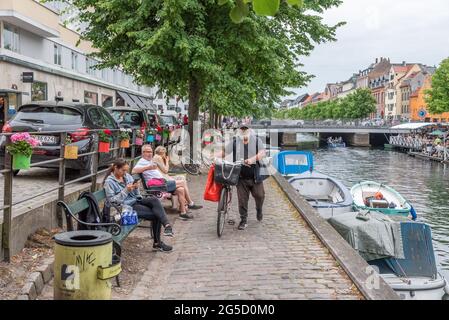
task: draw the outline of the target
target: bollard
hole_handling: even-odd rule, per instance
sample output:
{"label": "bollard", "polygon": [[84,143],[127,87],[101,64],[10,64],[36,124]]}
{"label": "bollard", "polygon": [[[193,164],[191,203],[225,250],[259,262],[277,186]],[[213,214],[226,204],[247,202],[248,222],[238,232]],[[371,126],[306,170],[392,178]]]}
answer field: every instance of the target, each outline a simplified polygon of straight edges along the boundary
{"label": "bollard", "polygon": [[54,300],[109,300],[111,297],[111,284],[110,279],[116,277],[121,271],[121,266],[120,261],[112,261],[112,235],[103,231],[88,230],[59,233],[55,237],[54,286]]}

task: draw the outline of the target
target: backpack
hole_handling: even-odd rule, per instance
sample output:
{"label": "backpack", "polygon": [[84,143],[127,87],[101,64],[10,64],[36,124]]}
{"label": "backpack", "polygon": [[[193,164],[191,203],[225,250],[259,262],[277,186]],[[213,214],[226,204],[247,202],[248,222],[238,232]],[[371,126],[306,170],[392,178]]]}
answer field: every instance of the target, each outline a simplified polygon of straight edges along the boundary
{"label": "backpack", "polygon": [[[83,191],[79,196],[78,200],[85,198],[90,206],[78,214],[78,218],[82,221],[88,223],[98,223],[102,222],[102,213],[101,215],[98,203],[93,194],[93,193],[87,191]],[[86,226],[82,224],[78,223],[78,230],[97,230],[96,226]]]}

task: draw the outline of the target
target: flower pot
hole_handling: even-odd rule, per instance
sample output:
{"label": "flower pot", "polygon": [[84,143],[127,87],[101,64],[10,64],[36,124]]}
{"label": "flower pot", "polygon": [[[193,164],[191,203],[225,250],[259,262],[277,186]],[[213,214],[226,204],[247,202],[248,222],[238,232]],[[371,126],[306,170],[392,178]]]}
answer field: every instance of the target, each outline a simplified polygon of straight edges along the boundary
{"label": "flower pot", "polygon": [[164,139],[168,139],[169,135],[169,132],[168,131],[164,131],[163,133],[163,137]]}
{"label": "flower pot", "polygon": [[128,148],[130,147],[130,143],[128,139],[126,140],[121,140],[120,143],[120,148]]}
{"label": "flower pot", "polygon": [[147,135],[147,137],[146,141],[150,143],[154,142],[155,138],[154,140],[154,135],[150,134],[152,135]]}
{"label": "flower pot", "polygon": [[14,170],[25,169],[29,169],[31,164],[31,156],[29,157],[25,155],[21,154],[14,154],[13,157],[13,168]]}
{"label": "flower pot", "polygon": [[108,142],[99,142],[98,151],[98,152],[103,153],[109,153],[110,149],[110,143]]}
{"label": "flower pot", "polygon": [[155,138],[157,142],[158,141],[161,141],[161,137],[162,138],[160,134],[156,134]]}
{"label": "flower pot", "polygon": [[67,159],[78,159],[78,146],[72,145],[74,146],[66,145],[64,151],[64,158]]}
{"label": "flower pot", "polygon": [[135,144],[139,146],[143,145],[143,139],[138,137],[135,139]]}

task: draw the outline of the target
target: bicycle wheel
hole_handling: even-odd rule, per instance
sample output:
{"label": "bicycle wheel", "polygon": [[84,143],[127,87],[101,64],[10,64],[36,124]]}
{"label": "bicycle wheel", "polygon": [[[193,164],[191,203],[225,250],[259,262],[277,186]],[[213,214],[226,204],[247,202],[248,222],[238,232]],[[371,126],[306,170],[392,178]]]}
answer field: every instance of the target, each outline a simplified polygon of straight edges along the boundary
{"label": "bicycle wheel", "polygon": [[182,162],[182,166],[184,170],[188,173],[192,175],[199,175],[200,173],[200,167],[198,164],[190,163],[186,163]]}
{"label": "bicycle wheel", "polygon": [[217,234],[220,238],[223,233],[224,228],[226,221],[228,210],[228,191],[226,187],[223,187],[222,192],[221,190],[220,200],[218,205],[217,216]]}

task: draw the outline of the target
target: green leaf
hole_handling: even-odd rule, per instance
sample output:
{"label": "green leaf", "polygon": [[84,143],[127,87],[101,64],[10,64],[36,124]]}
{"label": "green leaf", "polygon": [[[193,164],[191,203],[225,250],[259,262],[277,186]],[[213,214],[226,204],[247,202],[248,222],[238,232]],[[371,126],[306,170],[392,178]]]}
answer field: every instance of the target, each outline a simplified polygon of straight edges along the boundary
{"label": "green leaf", "polygon": [[253,0],[253,7],[256,14],[264,16],[273,16],[278,12],[280,3],[280,0]]}
{"label": "green leaf", "polygon": [[229,1],[230,0],[218,0],[218,4],[221,5],[227,4]]}
{"label": "green leaf", "polygon": [[241,23],[246,16],[248,16],[249,12],[249,8],[247,4],[243,3],[243,0],[237,0],[236,5],[231,11],[230,13],[230,17],[234,23]]}
{"label": "green leaf", "polygon": [[286,0],[288,4],[292,6],[296,6],[300,8],[303,7],[304,1],[302,0]]}

